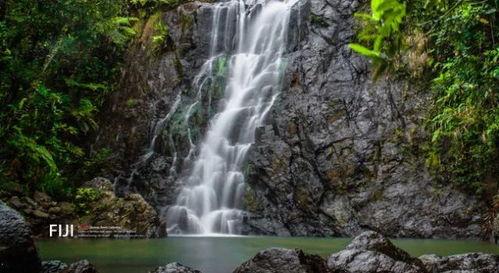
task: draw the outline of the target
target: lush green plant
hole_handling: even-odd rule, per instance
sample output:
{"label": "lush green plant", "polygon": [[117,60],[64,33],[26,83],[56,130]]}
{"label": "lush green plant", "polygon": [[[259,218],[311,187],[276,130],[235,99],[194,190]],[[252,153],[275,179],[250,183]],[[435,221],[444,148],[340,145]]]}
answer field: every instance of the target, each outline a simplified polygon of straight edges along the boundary
{"label": "lush green plant", "polygon": [[84,215],[88,215],[90,212],[90,208],[92,203],[99,200],[102,195],[102,194],[99,190],[92,188],[79,188],[76,190],[75,201],[76,209],[78,213]]}
{"label": "lush green plant", "polygon": [[499,47],[496,43],[499,28],[495,25],[496,7],[493,1],[460,1],[458,4],[440,0],[445,16],[432,16],[431,19],[438,22],[439,27],[428,26],[426,30],[433,43],[431,54],[434,60],[433,69],[437,76],[433,79],[432,88],[435,93],[434,107],[427,125],[432,133],[428,163],[447,178],[479,193],[486,189],[485,184],[498,183],[499,133]]}
{"label": "lush green plant", "polygon": [[384,72],[390,64],[393,64],[393,59],[401,47],[401,43],[400,26],[406,14],[406,6],[396,0],[371,0],[371,13],[358,12],[354,15],[362,22],[362,29],[357,35],[359,42],[364,44],[354,43],[350,44],[351,49],[373,60],[374,72],[375,78]]}
{"label": "lush green plant", "polygon": [[[433,1],[429,0],[406,1],[407,11],[405,22],[401,25],[399,20],[404,18],[405,12],[402,8],[392,8],[386,16],[393,18],[392,25],[388,30],[379,31],[387,19],[375,20],[381,18],[374,3],[385,2],[395,6],[401,6],[393,1],[378,1],[372,0],[371,5],[373,12],[371,16],[359,15],[368,28],[359,33],[359,40],[375,44],[372,49],[353,44],[352,49],[374,60],[376,65],[384,62],[393,63],[400,62],[400,58],[411,44],[404,45],[395,41],[411,41],[410,37],[421,32],[427,45],[424,54],[430,55],[426,60],[427,73],[420,80],[430,79],[428,85],[434,93],[433,105],[427,124],[431,137],[427,146],[428,158],[427,163],[443,180],[458,184],[477,193],[483,193],[489,189],[489,195],[494,193],[498,187],[499,167],[497,163],[499,159],[499,69],[499,46],[497,45],[499,29],[496,23],[498,2],[494,0],[477,1],[473,0],[450,1],[446,0]],[[392,14],[398,9],[400,14]],[[376,41],[381,41],[381,45],[376,45]],[[388,69],[393,73],[395,69]]]}
{"label": "lush green plant", "polygon": [[86,140],[97,127],[95,116],[102,105],[108,93],[112,91],[124,48],[130,38],[135,35],[131,27],[134,18],[127,17],[123,1],[95,0],[81,1],[75,0],[51,1],[7,0],[4,4],[0,18],[0,101],[0,140],[4,143],[0,147],[0,186],[16,183],[30,190],[42,190],[57,196],[65,196],[69,194],[78,174],[88,174],[85,168],[97,162],[89,152],[85,144]]}
{"label": "lush green plant", "polygon": [[155,20],[153,28],[152,45],[154,49],[158,49],[164,46],[167,38],[169,34],[169,29],[167,25],[163,23],[161,16],[161,12],[156,16],[159,17]]}

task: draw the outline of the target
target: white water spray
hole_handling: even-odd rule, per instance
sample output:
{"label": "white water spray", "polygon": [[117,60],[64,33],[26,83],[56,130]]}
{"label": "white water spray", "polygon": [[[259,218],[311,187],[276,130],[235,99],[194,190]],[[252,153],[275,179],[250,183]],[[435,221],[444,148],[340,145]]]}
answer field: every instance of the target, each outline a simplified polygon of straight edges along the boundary
{"label": "white water spray", "polygon": [[[266,115],[272,106],[278,94],[285,62],[282,57],[287,41],[289,19],[292,7],[298,0],[282,1],[264,1],[247,10],[244,0],[232,0],[216,4],[213,9],[213,30],[211,42],[211,57],[201,70],[212,69],[213,60],[221,54],[229,54],[234,51],[228,60],[228,75],[221,111],[212,118],[208,130],[188,175],[184,178],[184,187],[178,197],[176,205],[169,208],[167,214],[168,233],[181,234],[240,234],[243,213],[242,208],[242,201],[244,193],[244,176],[241,170],[247,152],[254,141],[255,129],[263,123]],[[231,44],[230,29],[235,29],[235,44]]]}

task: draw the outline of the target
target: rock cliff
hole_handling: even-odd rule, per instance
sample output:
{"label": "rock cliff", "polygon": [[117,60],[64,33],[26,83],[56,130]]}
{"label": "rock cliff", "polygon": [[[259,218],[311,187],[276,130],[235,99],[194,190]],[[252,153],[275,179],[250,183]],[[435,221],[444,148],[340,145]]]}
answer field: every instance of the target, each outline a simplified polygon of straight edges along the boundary
{"label": "rock cliff", "polygon": [[348,44],[354,35],[354,14],[363,1],[310,0],[310,5],[303,5],[300,19],[307,22],[301,34],[301,42],[292,47],[282,92],[267,125],[260,129],[259,137],[249,157],[247,181],[251,189],[247,191],[252,210],[254,216],[247,221],[250,232],[284,235],[354,235],[365,228],[381,231],[389,236],[412,237],[461,237],[480,237],[481,203],[473,197],[449,187],[436,184],[425,167],[420,145],[426,136],[422,128],[428,102],[428,92],[417,89],[413,83],[382,80],[372,83],[367,62],[349,49]]}
{"label": "rock cliff", "polygon": [[[484,236],[481,225],[484,204],[472,197],[451,187],[436,183],[425,167],[421,145],[426,136],[422,128],[429,94],[410,83],[383,79],[377,82],[371,80],[368,62],[350,51],[348,44],[354,35],[355,24],[353,14],[366,2],[354,0],[301,0],[293,9],[286,56],[287,66],[280,95],[274,105],[265,125],[257,130],[257,140],[249,153],[245,170],[247,185],[245,203],[248,214],[245,220],[245,233],[284,235],[355,235],[365,229],[378,230],[390,236],[402,237],[475,238]],[[111,146],[116,153],[115,189],[117,193],[138,192],[159,210],[173,204],[181,186],[177,180],[204,133],[209,119],[217,109],[226,71],[224,56],[216,62],[217,68],[213,74],[201,76],[204,85],[199,86],[199,72],[208,55],[213,3],[191,2],[157,13],[139,23],[141,34],[131,47],[120,91],[115,94],[103,116],[105,126],[100,131],[95,146]],[[156,46],[151,42],[157,19],[169,26],[164,45]],[[222,38],[229,40],[234,31],[228,28]]]}

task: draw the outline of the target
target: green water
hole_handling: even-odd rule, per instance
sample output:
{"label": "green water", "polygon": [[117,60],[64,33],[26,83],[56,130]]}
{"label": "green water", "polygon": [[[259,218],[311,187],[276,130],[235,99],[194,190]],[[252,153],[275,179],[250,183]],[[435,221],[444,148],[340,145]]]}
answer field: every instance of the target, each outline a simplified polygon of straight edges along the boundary
{"label": "green water", "polygon": [[[251,257],[261,250],[272,247],[300,248],[307,252],[316,254],[326,257],[332,253],[342,250],[351,240],[344,238],[292,238],[270,237],[231,237],[227,238],[199,237],[171,237],[166,239],[144,240],[47,240],[36,242],[43,259],[58,259],[68,263],[83,259],[87,259],[93,263],[101,273],[145,273],[158,266],[176,261],[200,270],[205,273],[230,273],[238,265]],[[394,244],[409,252],[413,257],[432,253],[440,255],[449,255],[470,252],[481,252],[499,254],[499,246],[479,241],[424,240],[402,239],[404,240],[393,240]]]}

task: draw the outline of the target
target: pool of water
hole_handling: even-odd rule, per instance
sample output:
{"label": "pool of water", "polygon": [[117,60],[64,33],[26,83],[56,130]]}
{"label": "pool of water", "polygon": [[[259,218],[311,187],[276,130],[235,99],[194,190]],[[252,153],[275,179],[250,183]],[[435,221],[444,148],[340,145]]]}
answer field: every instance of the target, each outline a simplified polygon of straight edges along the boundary
{"label": "pool of water", "polygon": [[[68,263],[83,259],[87,259],[93,263],[101,273],[145,273],[161,265],[176,261],[207,273],[229,273],[239,264],[255,255],[259,251],[271,247],[299,248],[309,253],[317,254],[326,257],[332,253],[342,250],[351,240],[347,238],[308,238],[256,237],[170,237],[165,239],[143,240],[46,240],[38,241],[37,245],[44,260],[57,259]],[[430,240],[403,239],[391,241],[414,256],[425,254],[451,255],[469,252],[481,252],[499,254],[499,246],[478,241]]]}

